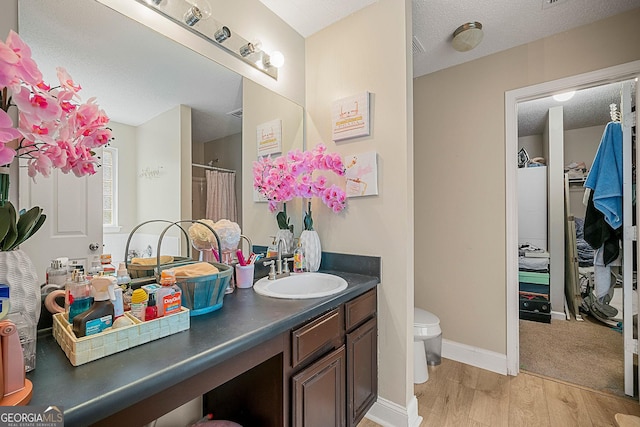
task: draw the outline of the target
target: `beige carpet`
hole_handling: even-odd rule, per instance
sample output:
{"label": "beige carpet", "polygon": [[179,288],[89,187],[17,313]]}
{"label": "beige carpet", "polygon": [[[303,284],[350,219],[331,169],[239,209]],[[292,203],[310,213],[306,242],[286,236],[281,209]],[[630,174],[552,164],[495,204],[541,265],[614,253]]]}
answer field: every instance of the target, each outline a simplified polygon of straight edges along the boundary
{"label": "beige carpet", "polygon": [[623,334],[592,320],[589,316],[584,316],[585,321],[581,322],[576,321],[552,320],[551,324],[520,320],[520,368],[524,370],[615,395],[624,396],[624,373]]}

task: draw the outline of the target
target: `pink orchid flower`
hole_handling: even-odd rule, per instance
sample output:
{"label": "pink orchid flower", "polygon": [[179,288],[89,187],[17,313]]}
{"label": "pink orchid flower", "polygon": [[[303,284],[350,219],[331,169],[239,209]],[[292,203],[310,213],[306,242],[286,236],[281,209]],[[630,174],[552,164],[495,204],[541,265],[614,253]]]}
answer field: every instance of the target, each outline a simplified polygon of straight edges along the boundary
{"label": "pink orchid flower", "polygon": [[51,160],[47,156],[40,152],[37,151],[30,154],[34,157],[28,160],[28,174],[31,178],[35,178],[38,173],[42,174],[44,177],[48,177],[50,174],[52,164]]}
{"label": "pink orchid flower", "polygon": [[13,128],[13,123],[11,117],[7,113],[0,109],[0,143],[5,143],[20,137],[21,133],[17,130]]}
{"label": "pink orchid flower", "polygon": [[11,30],[7,38],[6,44],[18,57],[18,61],[14,64],[14,68],[18,77],[22,80],[29,84],[35,85],[42,81],[42,75],[35,62],[31,57],[31,51],[28,45],[22,41],[18,34]]}
{"label": "pink orchid flower", "polygon": [[27,90],[23,90],[14,95],[13,99],[19,110],[26,116],[27,116],[30,122],[43,121],[50,121],[59,118],[61,114],[61,110],[56,99],[46,92],[31,92]]}
{"label": "pink orchid flower", "polygon": [[58,78],[61,86],[65,89],[70,91],[75,94],[81,90],[81,86],[75,83],[73,79],[66,70],[65,68],[61,67],[56,68]]}
{"label": "pink orchid flower", "polygon": [[10,164],[13,160],[17,154],[16,151],[6,145],[2,142],[0,142],[0,166],[4,166]]}

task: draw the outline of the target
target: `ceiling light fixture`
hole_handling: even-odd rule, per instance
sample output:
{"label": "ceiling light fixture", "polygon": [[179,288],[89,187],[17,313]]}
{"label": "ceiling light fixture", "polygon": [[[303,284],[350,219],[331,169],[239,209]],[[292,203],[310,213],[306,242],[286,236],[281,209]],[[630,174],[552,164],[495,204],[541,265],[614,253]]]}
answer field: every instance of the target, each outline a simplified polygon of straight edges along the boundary
{"label": "ceiling light fixture", "polygon": [[188,0],[187,2],[192,5],[185,13],[183,17],[184,21],[188,26],[192,26],[201,20],[205,20],[210,17],[212,12],[210,4],[205,0]]}
{"label": "ceiling light fixture", "polygon": [[553,99],[559,102],[562,102],[567,101],[572,98],[575,94],[575,90],[571,91],[570,91],[554,95],[553,94]]}
{"label": "ceiling light fixture", "polygon": [[470,22],[462,25],[455,30],[453,34],[452,46],[456,50],[462,52],[468,51],[474,48],[482,41],[483,37],[482,24],[478,22]]}

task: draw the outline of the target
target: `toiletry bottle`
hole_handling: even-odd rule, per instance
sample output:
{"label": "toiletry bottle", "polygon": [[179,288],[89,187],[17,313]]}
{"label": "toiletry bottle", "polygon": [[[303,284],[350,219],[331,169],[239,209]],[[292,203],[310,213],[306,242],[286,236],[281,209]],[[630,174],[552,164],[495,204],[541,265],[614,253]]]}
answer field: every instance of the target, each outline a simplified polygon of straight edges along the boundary
{"label": "toiletry bottle", "polygon": [[61,289],[63,288],[66,282],[67,278],[67,268],[63,266],[60,260],[55,259],[51,261],[51,263],[46,272],[46,283],[56,285]]}
{"label": "toiletry bottle", "polygon": [[111,254],[102,254],[100,256],[101,268],[104,275],[110,276],[114,276],[116,275],[116,271],[115,267],[112,263],[112,261]]}
{"label": "toiletry bottle", "polygon": [[155,293],[150,293],[149,296],[146,309],[145,310],[145,321],[153,320],[157,318],[158,316],[158,310],[155,299]]}
{"label": "toiletry bottle", "polygon": [[278,253],[278,250],[276,236],[269,236],[273,239],[271,244],[268,246],[267,251],[266,257],[268,258],[272,257],[276,257]]}
{"label": "toiletry bottle", "polygon": [[91,284],[94,297],[94,301],[90,309],[74,317],[73,322],[73,331],[78,338],[99,333],[112,325],[114,317],[114,306],[111,300],[115,299],[114,288],[116,284],[116,277],[102,276],[91,279]]}
{"label": "toiletry bottle", "polygon": [[179,312],[181,308],[181,290],[176,284],[175,270],[170,269],[161,271],[161,277],[160,282],[161,288],[156,291],[155,299],[158,310],[158,317],[173,314]]}
{"label": "toiletry bottle", "polygon": [[102,271],[102,267],[100,259],[100,257],[96,255],[92,260],[90,264],[88,275],[91,278],[97,276],[99,276]]}
{"label": "toiletry bottle", "polygon": [[145,311],[147,306],[148,296],[144,290],[139,288],[133,291],[131,298],[131,314],[139,320],[141,321],[145,321]]}
{"label": "toiletry bottle", "polygon": [[306,263],[304,251],[300,242],[298,242],[297,246],[293,254],[293,269],[294,273],[301,273],[306,271]]}
{"label": "toiletry bottle", "polygon": [[123,292],[122,288],[119,286],[115,286],[114,293],[115,298],[112,302],[114,306],[114,320],[124,315]]}
{"label": "toiletry bottle", "polygon": [[78,315],[90,309],[92,302],[91,289],[90,282],[85,277],[85,275],[78,270],[74,270],[71,275],[71,279],[66,282],[65,289],[65,309],[69,323],[72,323],[74,318]]}
{"label": "toiletry bottle", "polygon": [[125,262],[120,262],[119,265],[116,276],[117,280],[117,285],[121,287],[125,291],[129,287],[131,282],[131,278],[128,273]]}
{"label": "toiletry bottle", "polygon": [[9,312],[10,308],[10,299],[9,297],[10,293],[10,289],[8,285],[4,284],[0,284],[0,320],[6,316]]}

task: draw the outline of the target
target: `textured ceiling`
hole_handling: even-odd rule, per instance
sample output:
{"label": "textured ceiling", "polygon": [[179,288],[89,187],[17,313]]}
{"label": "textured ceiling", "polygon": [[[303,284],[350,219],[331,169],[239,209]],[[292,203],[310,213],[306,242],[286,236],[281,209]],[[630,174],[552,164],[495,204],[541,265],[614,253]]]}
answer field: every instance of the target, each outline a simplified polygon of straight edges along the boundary
{"label": "textured ceiling", "polygon": [[55,68],[62,65],[83,88],[80,94],[84,101],[93,96],[97,97],[97,102],[115,122],[136,126],[181,104],[192,107],[192,135],[195,142],[211,141],[241,131],[241,120],[226,113],[242,107],[241,77],[225,68],[94,1],[78,0],[19,0],[19,16],[20,36],[31,46],[34,58],[45,75],[45,82],[56,83]]}
{"label": "textured ceiling", "polygon": [[[519,136],[539,135],[543,133],[550,108],[563,105],[563,124],[565,130],[577,129],[605,124],[611,120],[610,111],[610,104],[615,103],[620,112],[622,82],[584,89],[576,92],[570,100],[563,102],[555,101],[551,96],[521,103],[518,104],[518,132]],[[637,83],[632,80],[632,105],[635,105],[635,87]]]}

